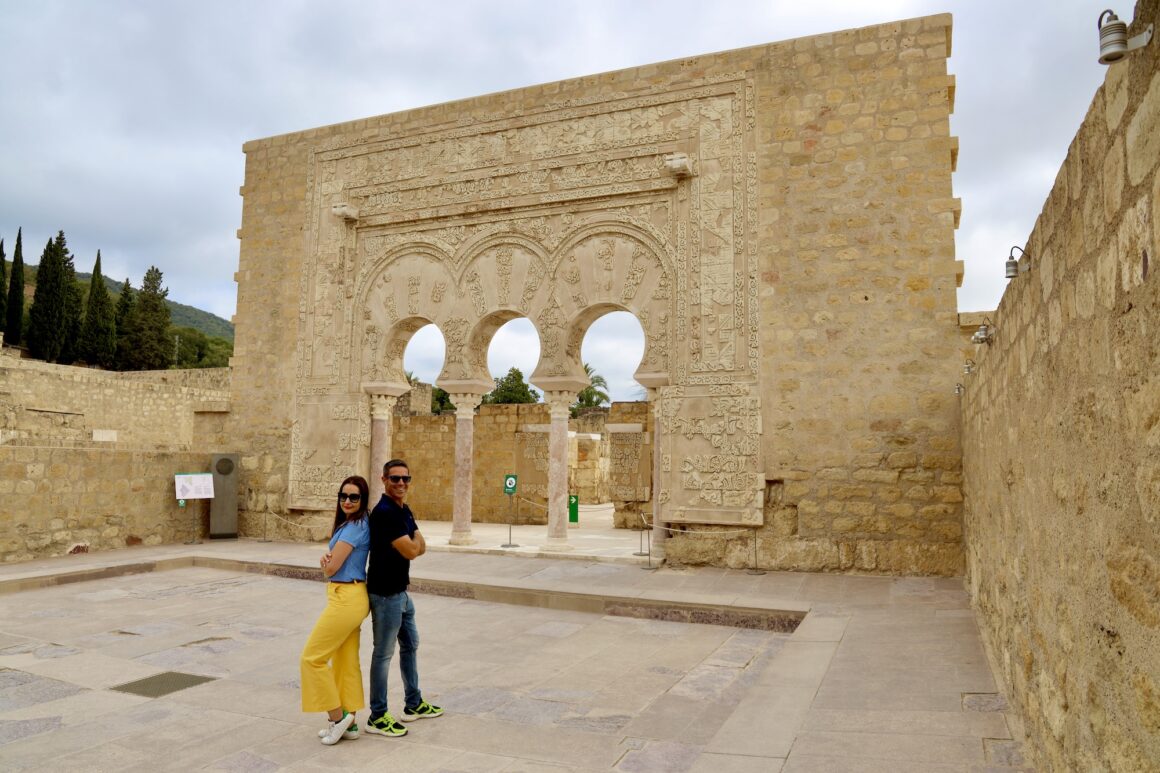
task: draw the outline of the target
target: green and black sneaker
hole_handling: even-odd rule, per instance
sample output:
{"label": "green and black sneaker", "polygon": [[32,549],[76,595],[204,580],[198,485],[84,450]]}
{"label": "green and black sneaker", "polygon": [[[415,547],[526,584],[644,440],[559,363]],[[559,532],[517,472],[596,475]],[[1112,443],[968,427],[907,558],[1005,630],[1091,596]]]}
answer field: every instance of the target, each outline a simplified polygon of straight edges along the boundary
{"label": "green and black sneaker", "polygon": [[365,726],[365,731],[370,734],[376,734],[390,736],[401,736],[406,735],[408,731],[406,727],[398,723],[389,712],[379,717],[369,719]]}
{"label": "green and black sneaker", "polygon": [[401,718],[404,722],[408,722],[423,718],[431,718],[441,716],[444,712],[442,708],[431,704],[424,700],[418,706],[412,707],[406,707],[403,712]]}

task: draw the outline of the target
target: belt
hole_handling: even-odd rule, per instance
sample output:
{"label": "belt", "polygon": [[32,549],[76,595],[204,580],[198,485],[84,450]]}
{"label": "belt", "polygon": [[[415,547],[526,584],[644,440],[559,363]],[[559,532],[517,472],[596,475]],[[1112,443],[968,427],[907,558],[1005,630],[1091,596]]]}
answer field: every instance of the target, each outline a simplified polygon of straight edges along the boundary
{"label": "belt", "polygon": [[332,580],[329,582],[336,584],[360,584],[365,583],[365,580],[356,580],[338,581]]}

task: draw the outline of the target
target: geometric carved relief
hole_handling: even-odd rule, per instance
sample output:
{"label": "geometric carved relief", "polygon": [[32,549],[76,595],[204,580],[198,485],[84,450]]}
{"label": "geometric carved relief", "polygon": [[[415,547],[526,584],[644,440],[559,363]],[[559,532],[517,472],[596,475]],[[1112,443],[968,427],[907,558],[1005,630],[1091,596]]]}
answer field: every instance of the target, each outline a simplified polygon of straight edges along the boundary
{"label": "geometric carved relief", "polygon": [[646,445],[646,436],[641,430],[627,432],[610,432],[609,494],[613,502],[648,502],[652,475],[651,462],[651,446]]}
{"label": "geometric carved relief", "polygon": [[[437,324],[447,347],[439,382],[487,383],[486,348],[501,323],[522,315],[533,321],[540,339],[540,361],[530,378],[566,383],[584,379],[579,347],[591,323],[610,310],[629,310],[641,322],[646,349],[636,374],[648,387],[661,387],[662,489],[666,520],[751,523],[761,515],[760,412],[755,390],[758,364],[756,229],[756,138],[752,73],[738,72],[654,87],[631,97],[587,98],[479,122],[399,135],[330,137],[314,150],[308,172],[307,260],[302,279],[290,505],[296,508],[318,503],[311,492],[325,490],[328,508],[333,486],[365,456],[363,419],[334,419],[321,404],[365,405],[362,384],[406,385],[401,359],[408,341],[423,324]],[[628,434],[612,440],[617,463],[651,481],[651,453]],[[520,471],[546,476],[546,434],[526,432]],[[694,173],[677,177],[667,170],[665,156],[686,153]],[[343,221],[329,212],[340,201],[358,211],[358,221]]]}
{"label": "geometric carved relief", "polygon": [[760,455],[761,413],[756,386],[732,384],[706,387],[668,387],[661,390],[662,445],[665,455],[671,458],[665,481],[671,502],[663,514],[666,521],[760,525],[764,478]]}

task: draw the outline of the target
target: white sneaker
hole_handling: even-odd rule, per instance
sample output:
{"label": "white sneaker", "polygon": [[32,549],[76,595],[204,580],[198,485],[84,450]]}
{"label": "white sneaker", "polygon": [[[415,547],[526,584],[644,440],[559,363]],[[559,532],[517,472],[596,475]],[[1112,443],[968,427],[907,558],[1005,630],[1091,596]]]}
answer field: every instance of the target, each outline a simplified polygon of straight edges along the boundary
{"label": "white sneaker", "polygon": [[[343,739],[352,740],[359,738],[359,728],[356,721],[352,723],[348,729],[342,733]],[[318,737],[323,738],[327,736],[330,728],[318,730]]]}
{"label": "white sneaker", "polygon": [[[326,730],[320,732],[320,736],[321,742],[325,745],[334,745],[340,740],[345,737],[351,737],[346,735],[347,732],[355,722],[356,715],[353,713],[347,713],[338,721],[331,722]],[[356,728],[354,737],[358,737]]]}

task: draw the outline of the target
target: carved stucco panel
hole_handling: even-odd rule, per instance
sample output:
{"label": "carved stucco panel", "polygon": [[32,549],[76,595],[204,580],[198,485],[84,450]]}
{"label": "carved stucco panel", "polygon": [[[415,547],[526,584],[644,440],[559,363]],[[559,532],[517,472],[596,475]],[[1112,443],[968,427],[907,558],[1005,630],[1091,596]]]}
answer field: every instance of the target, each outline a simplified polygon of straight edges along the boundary
{"label": "carved stucco panel", "polygon": [[665,512],[666,521],[754,525],[761,524],[764,477],[760,462],[760,401],[753,385],[721,385],[714,387],[663,390],[661,416],[664,454],[672,459],[669,468],[663,471],[665,488],[670,492],[670,503]]}
{"label": "carved stucco panel", "polygon": [[[314,398],[301,396],[296,400],[295,415],[291,429],[291,458],[289,484],[290,506],[297,509],[328,509],[333,507],[333,497],[339,482],[348,476],[356,473],[360,449],[364,448],[361,402],[335,402],[329,397]],[[369,444],[369,426],[366,430]]]}

